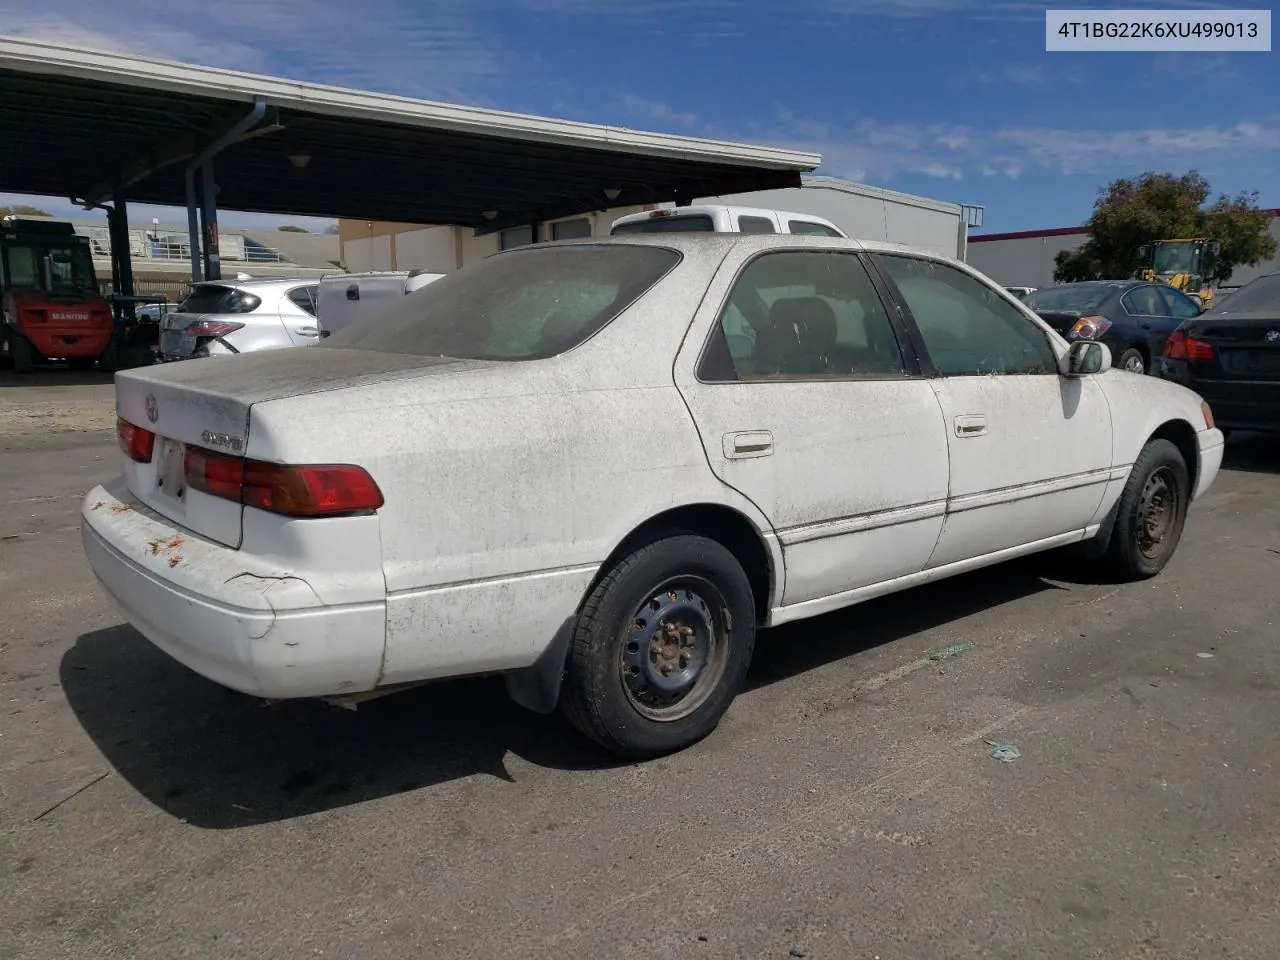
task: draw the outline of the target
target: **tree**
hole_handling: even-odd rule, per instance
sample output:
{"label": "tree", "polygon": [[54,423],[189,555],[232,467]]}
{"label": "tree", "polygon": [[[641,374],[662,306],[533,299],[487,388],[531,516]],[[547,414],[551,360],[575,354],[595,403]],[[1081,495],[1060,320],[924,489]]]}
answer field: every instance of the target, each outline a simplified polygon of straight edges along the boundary
{"label": "tree", "polygon": [[277,232],[304,233],[308,233],[309,231],[302,227],[294,225],[282,225],[277,228]]}
{"label": "tree", "polygon": [[1219,242],[1219,252],[1206,257],[1206,281],[1212,285],[1226,281],[1238,265],[1253,265],[1276,254],[1276,241],[1268,233],[1272,214],[1257,208],[1257,192],[1242,193],[1232,198],[1223,193],[1210,206],[1204,206],[1210,195],[1209,182],[1195,170],[1182,175],[1148,172],[1136,178],[1120,178],[1100,190],[1088,223],[1091,238],[1075,251],[1061,251],[1055,258],[1054,281],[1067,282],[1095,279],[1119,279],[1133,277],[1143,266],[1140,247],[1160,240],[1203,237]]}
{"label": "tree", "polygon": [[0,217],[13,215],[21,217],[51,217],[51,214],[46,211],[32,206],[22,205],[16,205],[12,206],[0,206]]}

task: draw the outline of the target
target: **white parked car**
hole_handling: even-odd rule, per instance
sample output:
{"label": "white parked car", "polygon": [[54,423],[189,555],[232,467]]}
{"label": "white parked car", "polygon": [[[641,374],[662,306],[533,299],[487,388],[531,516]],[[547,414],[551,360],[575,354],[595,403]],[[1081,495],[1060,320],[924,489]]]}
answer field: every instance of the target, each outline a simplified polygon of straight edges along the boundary
{"label": "white parked car", "polygon": [[317,279],[272,279],[260,279],[193,282],[189,293],[176,310],[163,316],[159,335],[160,355],[166,361],[230,355],[314,344],[320,341],[316,304]]}
{"label": "white parked car", "polygon": [[133,625],[164,651],[215,682],[264,698],[322,697],[347,702],[416,681],[503,672],[515,700],[537,711],[561,706],[578,727],[617,753],[643,757],[681,748],[711,732],[744,682],[757,628],[786,623],[1032,552],[1074,544],[1105,558],[1121,577],[1146,578],[1163,569],[1179,541],[1189,504],[1215,480],[1224,442],[1199,396],[1170,382],[1113,371],[1104,344],[1067,343],[1001,287],[962,263],[888,244],[799,236],[660,235],[536,244],[501,253],[446,276],[308,350],[130,370],[115,378],[124,475],[91,491],[83,502],[83,543],[93,570]]}

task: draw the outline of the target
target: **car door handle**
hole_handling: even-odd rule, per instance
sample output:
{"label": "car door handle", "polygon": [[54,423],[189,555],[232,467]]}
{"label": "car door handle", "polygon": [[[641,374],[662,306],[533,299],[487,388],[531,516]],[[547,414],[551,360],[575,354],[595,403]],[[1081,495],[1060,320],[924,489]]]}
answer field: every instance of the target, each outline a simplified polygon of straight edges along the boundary
{"label": "car door handle", "polygon": [[319,336],[319,329],[314,326],[305,326],[296,328],[294,332],[301,336],[314,337]]}
{"label": "car door handle", "polygon": [[722,450],[725,457],[729,459],[741,459],[768,456],[772,451],[772,434],[768,431],[746,431],[741,432],[725,434],[722,443]]}
{"label": "car door handle", "polygon": [[955,432],[958,437],[965,438],[980,436],[986,434],[987,424],[985,417],[973,415],[955,417]]}

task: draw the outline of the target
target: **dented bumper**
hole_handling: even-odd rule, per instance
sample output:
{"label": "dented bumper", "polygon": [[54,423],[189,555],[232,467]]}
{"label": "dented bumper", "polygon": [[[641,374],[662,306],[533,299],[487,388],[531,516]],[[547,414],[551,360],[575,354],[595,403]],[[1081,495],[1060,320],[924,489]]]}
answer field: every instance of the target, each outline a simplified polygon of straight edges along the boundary
{"label": "dented bumper", "polygon": [[276,564],[191,534],[160,517],[120,487],[105,484],[90,491],[82,506],[82,533],[86,555],[93,572],[133,626],[164,652],[206,678],[241,692],[272,699],[342,695],[375,689],[383,669],[386,615],[385,599],[360,601],[347,596],[330,600],[332,571],[317,571],[316,577],[292,564]]}

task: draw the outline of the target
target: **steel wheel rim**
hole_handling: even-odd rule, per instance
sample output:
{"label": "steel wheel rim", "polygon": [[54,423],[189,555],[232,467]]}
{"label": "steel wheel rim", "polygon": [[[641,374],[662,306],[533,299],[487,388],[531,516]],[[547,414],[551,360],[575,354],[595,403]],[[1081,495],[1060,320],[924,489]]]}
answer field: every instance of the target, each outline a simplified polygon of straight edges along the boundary
{"label": "steel wheel rim", "polygon": [[1141,357],[1131,357],[1125,364],[1125,369],[1130,372],[1136,373],[1140,373],[1144,372],[1145,367]]}
{"label": "steel wheel rim", "polygon": [[632,707],[646,719],[671,723],[689,716],[707,701],[723,676],[727,667],[731,624],[726,601],[714,584],[702,577],[682,576],[668,579],[647,593],[623,628],[619,668],[623,689]]}
{"label": "steel wheel rim", "polygon": [[1138,550],[1148,560],[1159,559],[1173,536],[1180,510],[1177,495],[1177,482],[1170,467],[1161,467],[1151,473],[1144,484],[1138,503],[1136,536]]}

